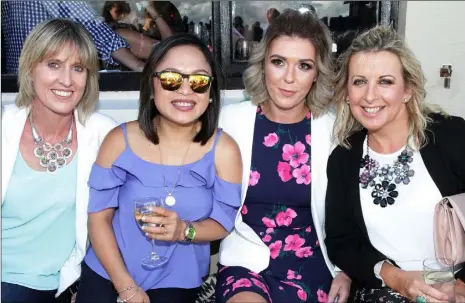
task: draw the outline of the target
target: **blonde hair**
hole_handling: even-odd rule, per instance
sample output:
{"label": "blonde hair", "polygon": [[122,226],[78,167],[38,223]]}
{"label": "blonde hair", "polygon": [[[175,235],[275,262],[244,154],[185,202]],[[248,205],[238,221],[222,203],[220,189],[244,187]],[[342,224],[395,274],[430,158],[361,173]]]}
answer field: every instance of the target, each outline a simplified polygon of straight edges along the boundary
{"label": "blonde hair", "polygon": [[87,70],[87,79],[84,93],[76,108],[78,115],[81,124],[85,124],[87,118],[95,109],[98,102],[99,92],[99,66],[97,52],[93,41],[91,37],[84,27],[72,21],[64,19],[51,19],[41,23],[35,27],[27,37],[24,43],[19,61],[18,76],[18,84],[19,88],[18,95],[16,99],[16,106],[29,108],[36,95],[31,75],[33,70],[38,63],[58,53],[66,46],[75,47],[82,64]]}
{"label": "blonde hair", "polygon": [[259,104],[268,101],[270,97],[265,83],[264,70],[265,59],[267,51],[271,43],[275,38],[283,36],[296,37],[310,40],[316,51],[316,57],[317,79],[310,90],[306,98],[306,104],[311,110],[313,116],[318,117],[327,111],[332,97],[333,71],[331,61],[332,42],[330,33],[326,26],[311,12],[302,13],[295,10],[287,9],[273,20],[267,29],[264,37],[260,43],[252,50],[249,62],[249,66],[244,72],[244,84],[246,92],[250,95],[254,104]]}
{"label": "blonde hair", "polygon": [[404,83],[406,88],[411,91],[411,98],[406,104],[409,119],[410,129],[410,135],[413,140],[413,146],[410,148],[418,149],[427,143],[427,138],[425,133],[428,123],[432,122],[429,114],[436,113],[440,113],[445,114],[438,106],[426,103],[424,99],[426,95],[425,86],[426,80],[419,61],[401,38],[391,27],[385,26],[378,26],[366,31],[355,38],[347,50],[342,53],[338,60],[338,71],[336,75],[336,85],[335,89],[334,102],[337,106],[337,115],[334,127],[334,136],[343,147],[350,148],[348,139],[353,133],[362,129],[364,127],[353,116],[349,107],[346,103],[347,97],[347,88],[350,58],[354,55],[361,52],[376,52],[387,51],[397,56],[401,63]]}

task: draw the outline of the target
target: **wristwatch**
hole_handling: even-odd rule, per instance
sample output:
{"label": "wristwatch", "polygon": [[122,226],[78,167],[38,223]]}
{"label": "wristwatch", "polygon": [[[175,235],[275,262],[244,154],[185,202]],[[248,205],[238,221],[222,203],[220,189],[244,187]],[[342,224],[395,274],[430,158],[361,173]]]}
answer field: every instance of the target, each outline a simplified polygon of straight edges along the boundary
{"label": "wristwatch", "polygon": [[186,221],[186,227],[184,235],[185,236],[184,241],[187,242],[191,242],[195,239],[196,233],[196,231],[194,227],[191,222]]}

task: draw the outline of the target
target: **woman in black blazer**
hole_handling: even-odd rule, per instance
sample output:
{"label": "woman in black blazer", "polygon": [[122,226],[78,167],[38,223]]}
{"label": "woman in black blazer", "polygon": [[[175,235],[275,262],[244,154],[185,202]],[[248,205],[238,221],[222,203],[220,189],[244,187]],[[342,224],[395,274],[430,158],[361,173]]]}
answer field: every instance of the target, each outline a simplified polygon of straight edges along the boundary
{"label": "woman in black blazer", "polygon": [[[355,294],[355,302],[435,302],[448,300],[449,296],[423,282],[422,261],[427,258],[434,257],[433,226],[434,205],[443,197],[465,192],[465,119],[446,115],[440,108],[425,103],[424,77],[420,64],[398,35],[392,29],[385,27],[376,27],[356,37],[349,48],[339,59],[339,68],[335,98],[338,108],[338,114],[334,129],[335,137],[340,144],[330,156],[327,169],[328,181],[326,204],[326,243],[329,257],[335,265],[348,274],[359,287]],[[462,303],[464,298],[459,296],[465,292],[465,269],[457,273],[456,296]]]}

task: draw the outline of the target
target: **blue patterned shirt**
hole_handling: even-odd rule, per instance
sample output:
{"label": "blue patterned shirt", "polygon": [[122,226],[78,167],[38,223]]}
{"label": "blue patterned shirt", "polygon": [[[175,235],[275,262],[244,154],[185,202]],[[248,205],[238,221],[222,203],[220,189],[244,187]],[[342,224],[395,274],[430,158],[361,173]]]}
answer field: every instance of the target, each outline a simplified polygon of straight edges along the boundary
{"label": "blue patterned shirt", "polygon": [[127,42],[113,31],[95,11],[89,4],[83,1],[2,1],[1,6],[2,28],[5,56],[7,73],[17,73],[19,58],[23,44],[27,36],[35,26],[47,19],[54,18],[63,18],[70,19],[83,25],[91,35],[93,39],[100,58],[103,61],[110,64],[117,64],[110,55],[119,48],[128,47]]}

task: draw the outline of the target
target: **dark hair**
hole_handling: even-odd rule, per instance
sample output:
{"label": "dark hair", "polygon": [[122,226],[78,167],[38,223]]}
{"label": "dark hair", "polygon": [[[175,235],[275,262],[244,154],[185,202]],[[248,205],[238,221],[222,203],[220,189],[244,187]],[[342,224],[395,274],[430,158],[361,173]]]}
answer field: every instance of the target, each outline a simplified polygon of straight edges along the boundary
{"label": "dark hair", "polygon": [[210,89],[210,97],[212,101],[208,106],[205,112],[201,115],[199,119],[202,125],[200,130],[194,138],[193,142],[201,142],[202,145],[206,144],[213,134],[218,126],[218,122],[221,105],[220,92],[220,87],[221,75],[217,63],[208,47],[198,38],[194,35],[182,33],[171,36],[158,43],[153,49],[146,63],[141,76],[139,106],[138,120],[140,128],[151,142],[155,144],[159,144],[159,138],[156,131],[153,126],[153,119],[160,114],[155,105],[153,90],[153,75],[158,65],[169,51],[176,46],[189,45],[196,47],[202,52],[206,60],[211,67],[213,80]]}
{"label": "dark hair", "polygon": [[113,23],[117,21],[112,18],[112,16],[110,12],[112,8],[116,6],[117,8],[117,13],[120,14],[125,13],[129,14],[131,11],[130,5],[125,1],[106,1],[103,7],[102,11],[102,15],[106,23],[111,25]]}

